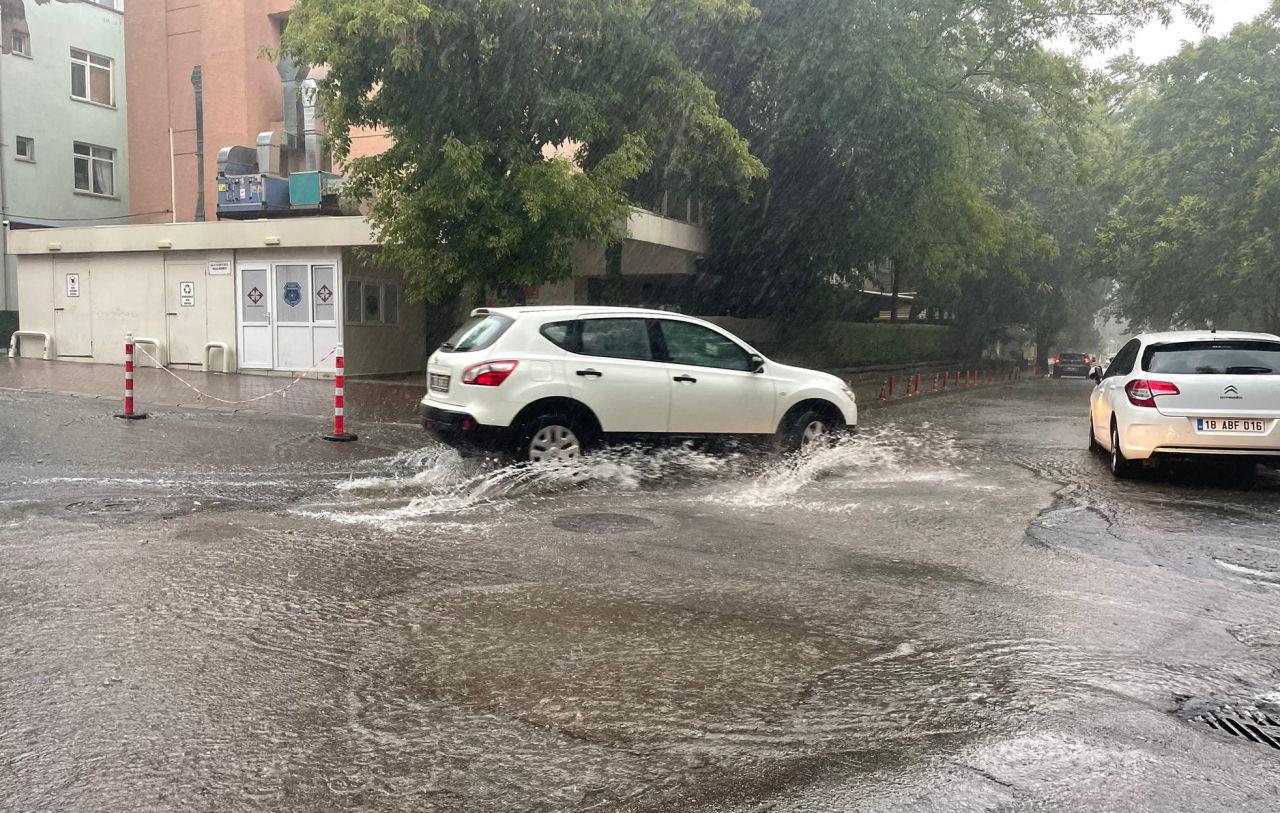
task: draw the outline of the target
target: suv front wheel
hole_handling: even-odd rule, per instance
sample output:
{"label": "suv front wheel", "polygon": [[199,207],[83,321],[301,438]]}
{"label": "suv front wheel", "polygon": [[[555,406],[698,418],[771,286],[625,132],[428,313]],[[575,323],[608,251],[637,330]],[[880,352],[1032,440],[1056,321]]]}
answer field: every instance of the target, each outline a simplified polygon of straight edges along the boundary
{"label": "suv front wheel", "polygon": [[800,411],[791,417],[783,427],[780,438],[783,448],[788,451],[802,450],[829,437],[835,428],[829,415],[822,411],[810,408]]}
{"label": "suv front wheel", "polygon": [[530,418],[523,422],[518,430],[513,448],[513,456],[520,462],[545,462],[579,459],[587,449],[586,432],[578,421],[558,414],[542,414]]}

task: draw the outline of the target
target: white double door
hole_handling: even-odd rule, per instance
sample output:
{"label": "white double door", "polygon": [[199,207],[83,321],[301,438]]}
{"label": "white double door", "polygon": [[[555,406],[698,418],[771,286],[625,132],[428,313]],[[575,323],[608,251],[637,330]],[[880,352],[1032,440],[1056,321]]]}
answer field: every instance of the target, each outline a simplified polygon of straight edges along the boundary
{"label": "white double door", "polygon": [[341,313],[336,265],[331,262],[286,262],[284,263],[240,264],[237,269],[238,314],[240,327],[239,366],[244,369],[308,370],[314,368],[331,371],[335,368],[333,349],[340,341],[339,320]]}

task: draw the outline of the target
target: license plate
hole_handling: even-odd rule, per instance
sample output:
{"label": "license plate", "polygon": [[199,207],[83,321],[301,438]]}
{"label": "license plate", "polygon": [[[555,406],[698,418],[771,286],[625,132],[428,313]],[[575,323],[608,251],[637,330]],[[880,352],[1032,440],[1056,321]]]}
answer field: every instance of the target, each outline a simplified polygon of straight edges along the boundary
{"label": "license plate", "polygon": [[446,393],[449,391],[450,383],[450,376],[439,374],[429,374],[429,389],[436,392]]}
{"label": "license plate", "polygon": [[1236,433],[1261,434],[1265,432],[1265,422],[1261,420],[1245,419],[1218,419],[1202,418],[1197,420],[1197,431],[1213,433],[1217,432]]}

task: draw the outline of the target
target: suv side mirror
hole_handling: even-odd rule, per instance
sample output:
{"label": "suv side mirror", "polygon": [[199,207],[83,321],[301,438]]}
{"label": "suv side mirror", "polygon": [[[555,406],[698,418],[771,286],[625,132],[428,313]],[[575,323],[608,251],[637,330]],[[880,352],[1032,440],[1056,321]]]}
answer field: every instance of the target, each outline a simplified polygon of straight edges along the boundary
{"label": "suv side mirror", "polygon": [[1103,369],[1099,366],[1095,366],[1088,377],[1096,383],[1100,383],[1103,377]]}
{"label": "suv side mirror", "polygon": [[762,373],[764,370],[765,361],[760,355],[752,354],[749,359],[750,363],[750,372],[755,373]]}

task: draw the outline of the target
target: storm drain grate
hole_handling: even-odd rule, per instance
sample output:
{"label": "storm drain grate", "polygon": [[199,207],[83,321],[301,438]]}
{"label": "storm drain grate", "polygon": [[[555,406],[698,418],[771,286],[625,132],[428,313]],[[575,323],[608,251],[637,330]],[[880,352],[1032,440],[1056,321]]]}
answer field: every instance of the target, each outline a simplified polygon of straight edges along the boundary
{"label": "storm drain grate", "polygon": [[101,514],[131,513],[142,509],[145,505],[141,499],[132,497],[112,497],[87,499],[71,502],[65,506],[66,510],[73,513],[79,513],[92,515]]}
{"label": "storm drain grate", "polygon": [[555,527],[569,531],[589,533],[604,533],[643,530],[655,527],[655,523],[647,518],[632,515],[611,513],[582,513],[584,514],[563,515],[554,519],[552,523]]}
{"label": "storm drain grate", "polygon": [[1280,750],[1280,721],[1270,714],[1254,706],[1226,704],[1215,707],[1200,709],[1187,718],[1191,721],[1207,725],[1214,729]]}

